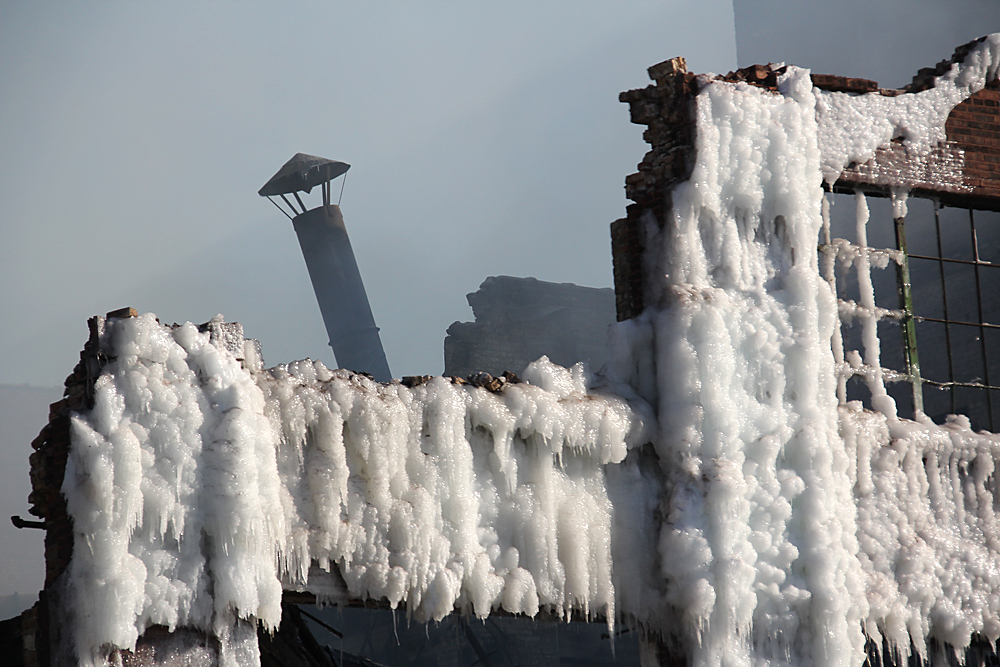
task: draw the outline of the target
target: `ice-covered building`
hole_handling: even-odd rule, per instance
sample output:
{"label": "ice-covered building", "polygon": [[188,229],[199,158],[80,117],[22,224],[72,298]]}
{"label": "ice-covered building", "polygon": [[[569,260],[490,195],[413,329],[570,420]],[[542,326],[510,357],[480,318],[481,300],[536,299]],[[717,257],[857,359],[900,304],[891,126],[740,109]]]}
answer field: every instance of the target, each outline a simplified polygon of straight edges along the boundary
{"label": "ice-covered building", "polygon": [[679,58],[649,68],[656,85],[622,94],[653,148],[625,184],[634,203],[612,229],[620,326],[609,355],[624,360],[621,375],[658,407],[657,451],[666,476],[659,543],[666,604],[662,626],[678,639],[681,654],[694,664],[859,664],[874,650],[891,660],[961,655],[970,645],[993,647],[1000,633],[1000,555],[996,548],[996,436],[972,430],[991,426],[995,390],[987,367],[998,362],[991,254],[1000,199],[1000,127],[998,78],[1000,34],[959,47],[953,58],[921,72],[905,90],[881,90],[875,82],[819,75],[791,66],[756,66],[721,76],[694,76]]}
{"label": "ice-covered building", "polygon": [[234,324],[172,325],[127,310],[91,320],[91,338],[32,454],[33,510],[46,527],[46,586],[39,603],[19,620],[25,664],[255,664],[294,654],[286,663],[323,664],[335,654],[272,646],[301,621],[283,600],[310,599],[333,604],[367,600],[403,610],[412,621],[511,614],[588,619],[642,635],[642,664],[859,666],[868,661],[984,659],[1000,637],[1000,502],[995,474],[1000,437],[973,428],[992,428],[1000,364],[993,239],[1000,239],[1000,34],[967,45],[903,90],[882,90],[873,82],[817,75],[793,66],[755,66],[724,76],[692,75],[678,58],[649,68],[655,85],[622,94],[653,148],[627,182],[628,215],[611,226],[617,311],[602,374],[535,361],[520,382],[473,383],[442,377],[383,383],[308,361],[264,369],[258,346]]}

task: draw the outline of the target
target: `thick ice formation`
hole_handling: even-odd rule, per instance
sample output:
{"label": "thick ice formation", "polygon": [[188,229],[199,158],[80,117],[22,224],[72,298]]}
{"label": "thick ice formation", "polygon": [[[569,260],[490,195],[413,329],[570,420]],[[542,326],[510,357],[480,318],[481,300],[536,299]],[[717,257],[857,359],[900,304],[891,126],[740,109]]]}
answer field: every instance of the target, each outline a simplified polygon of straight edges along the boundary
{"label": "thick ice formation", "polygon": [[874,157],[876,150],[896,138],[901,139],[912,157],[920,157],[945,140],[944,125],[951,110],[968,97],[982,89],[986,82],[996,79],[1000,61],[1000,33],[989,36],[974,49],[961,64],[955,63],[949,72],[936,78],[934,87],[920,92],[890,97],[878,94],[854,95],[839,92],[817,91],[817,108],[823,175],[829,183],[833,183],[844,167],[853,162],[861,165]]}
{"label": "thick ice formation", "polygon": [[995,506],[999,495],[994,471],[1000,456],[1000,436],[972,432],[967,418],[959,416],[940,427],[930,422],[887,419],[883,414],[862,412],[856,403],[842,409],[842,429],[848,452],[857,460],[857,468],[850,471],[857,499],[859,556],[865,574],[869,609],[865,629],[877,642],[883,635],[902,656],[908,655],[911,640],[920,656],[929,659],[927,638],[961,649],[967,647],[975,633],[995,643],[1000,636],[1000,517]]}
{"label": "thick ice formation", "polygon": [[[256,658],[255,626],[238,620],[256,618],[268,628],[279,623],[282,583],[308,586],[310,563],[338,567],[351,597],[381,599],[404,607],[418,619],[440,619],[457,607],[483,617],[495,608],[534,616],[541,608],[606,615],[612,625],[616,615],[612,562],[614,514],[603,465],[624,461],[630,447],[651,440],[650,419],[618,397],[591,392],[592,380],[581,365],[568,371],[541,359],[526,370],[525,381],[496,393],[438,378],[420,386],[386,385],[307,361],[269,370],[245,369],[229,351],[189,324],[170,329],[148,315],[108,322],[100,344],[111,360],[97,383],[94,410],[72,419],[73,446],[63,489],[77,533],[69,577],[77,651],[85,664],[99,663],[108,645],[129,648],[149,624],[209,629],[222,639],[223,664],[252,664]],[[633,487],[633,504],[655,505],[656,486],[642,498]],[[636,482],[623,471],[619,484]]]}
{"label": "thick ice formation", "polygon": [[210,336],[189,324],[170,330],[148,315],[133,319],[110,321],[102,339],[103,352],[114,359],[97,381],[94,409],[72,420],[72,445],[63,487],[76,535],[69,575],[76,649],[84,665],[96,661],[106,645],[130,648],[147,625],[190,626],[213,631],[223,639],[224,661],[232,664],[247,642],[225,641],[239,634],[235,618],[255,616],[271,628],[279,622],[281,590],[275,567],[287,537],[279,484],[275,428],[264,416],[265,404],[262,392],[232,354],[210,342]]}
{"label": "thick ice formation", "polygon": [[[647,289],[652,307],[620,331],[611,356],[619,376],[658,403],[660,435],[656,445],[666,478],[660,551],[668,607],[666,629],[680,628],[680,639],[694,665],[861,665],[867,637],[885,636],[896,650],[907,655],[911,640],[923,656],[928,636],[963,648],[974,632],[997,638],[1000,591],[995,587],[998,531],[992,476],[997,439],[972,433],[960,420],[945,426],[900,421],[880,375],[878,331],[869,265],[895,258],[871,251],[864,242],[868,211],[864,197],[857,197],[858,245],[834,241],[828,247],[850,254],[859,274],[861,301],[844,314],[861,318],[865,342],[864,360],[843,351],[835,294],[821,273],[815,247],[824,223],[823,179],[832,180],[852,161],[865,161],[895,136],[902,136],[912,151],[924,151],[943,137],[943,124],[951,108],[995,76],[1000,62],[1000,34],[986,39],[927,92],[890,98],[877,95],[852,96],[813,89],[808,71],[791,67],[779,79],[778,94],[747,84],[703,79],[696,100],[696,161],[691,178],[672,190],[673,211],[661,230],[648,219]],[[868,369],[876,413],[864,413],[854,404],[838,408],[838,380],[855,367]],[[905,193],[897,193],[895,209],[905,215]],[[655,378],[639,359],[655,365]]]}
{"label": "thick ice formation", "polygon": [[780,81],[780,96],[746,84],[707,83],[697,98],[697,162],[690,180],[673,190],[673,218],[663,227],[659,271],[665,278],[659,304],[642,317],[654,333],[661,436],[656,446],[667,475],[666,519],[660,535],[661,568],[667,581],[668,600],[682,624],[696,665],[749,665],[761,659],[772,663],[860,664],[865,644],[860,621],[866,616],[864,583],[857,553],[854,501],[846,471],[851,465],[838,432],[836,377],[830,341],[838,321],[835,297],[819,273],[815,248],[821,224],[822,181],[813,88],[807,71],[792,68]]}
{"label": "thick ice formation", "polygon": [[[754,86],[704,79],[696,100],[697,158],[690,181],[673,188],[671,217],[661,230],[648,218],[647,311],[613,330],[608,373],[620,398],[594,386],[583,368],[561,369],[541,359],[525,373],[529,381],[495,394],[438,378],[417,387],[383,385],[309,361],[263,371],[251,359],[246,366],[191,325],[162,327],[150,316],[109,322],[101,343],[111,360],[97,384],[96,406],[73,419],[73,444],[64,490],[78,535],[68,579],[77,650],[87,665],[99,661],[108,646],[130,647],[148,624],[203,627],[223,639],[222,664],[253,664],[256,648],[252,618],[274,627],[283,584],[335,596],[338,587],[316,581],[321,568],[337,566],[351,596],[384,598],[420,619],[440,617],[457,607],[482,616],[497,608],[534,615],[541,608],[615,615],[623,611],[678,640],[696,666],[798,665],[860,666],[867,638],[927,657],[929,638],[961,648],[975,635],[1000,638],[1000,526],[994,470],[1000,451],[998,436],[972,433],[962,416],[944,425],[899,420],[881,375],[874,300],[869,266],[900,259],[865,245],[866,201],[857,196],[858,244],[826,238],[822,271],[816,249],[827,209],[821,184],[898,136],[918,155],[940,140],[947,111],[998,73],[1000,36],[994,34],[925,92],[891,98],[814,90],[807,70],[788,67],[776,94]],[[828,279],[837,260],[858,270],[861,300],[839,306]],[[843,402],[843,379],[850,373],[865,373],[877,413]],[[861,319],[864,352],[843,349],[839,316]],[[657,405],[654,425],[640,396]],[[905,192],[898,192],[895,210],[905,215]],[[635,447],[652,439],[656,453]]]}

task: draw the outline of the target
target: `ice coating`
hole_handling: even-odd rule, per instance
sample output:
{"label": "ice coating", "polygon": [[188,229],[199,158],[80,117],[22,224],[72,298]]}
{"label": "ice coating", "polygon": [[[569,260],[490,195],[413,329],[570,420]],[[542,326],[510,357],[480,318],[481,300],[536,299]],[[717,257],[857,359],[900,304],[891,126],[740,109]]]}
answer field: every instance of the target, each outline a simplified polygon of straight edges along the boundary
{"label": "ice coating", "polygon": [[918,423],[888,418],[884,414],[862,411],[855,402],[840,409],[844,443],[858,466],[850,471],[857,501],[859,556],[865,573],[869,614],[865,622],[866,632],[878,643],[883,635],[903,658],[910,654],[910,641],[923,659],[938,658],[929,652],[928,638],[963,650],[977,634],[995,643],[1000,636],[1000,518],[995,507],[998,497],[994,468],[1000,456],[1000,436],[971,432],[967,417],[955,417],[941,427],[925,419]]}
{"label": "ice coating", "polygon": [[[747,84],[702,78],[695,101],[696,159],[689,180],[672,188],[669,217],[647,242],[647,309],[637,320],[618,327],[609,356],[614,371],[657,404],[660,430],[656,451],[666,479],[659,549],[667,610],[664,631],[676,635],[692,665],[862,665],[868,637],[906,656],[912,644],[925,659],[930,637],[962,650],[976,633],[991,639],[997,634],[1000,591],[996,586],[998,528],[993,477],[997,437],[972,433],[963,417],[943,426],[899,420],[881,368],[877,321],[897,314],[875,306],[870,267],[902,259],[897,253],[868,249],[866,235],[869,212],[864,195],[856,195],[857,244],[830,238],[822,181],[834,179],[852,161],[868,161],[879,147],[899,135],[916,154],[943,140],[943,124],[952,107],[997,75],[1000,36],[993,35],[975,47],[965,61],[937,80],[938,89],[894,98],[826,93],[811,86],[808,71],[790,66],[778,81],[778,94]],[[857,271],[860,301],[838,303],[831,284],[836,262]],[[863,373],[873,394],[874,413],[843,402],[844,379]],[[843,350],[839,320],[855,318],[862,329],[863,350]],[[893,191],[894,215],[906,216],[906,191]],[[640,359],[653,359],[655,380],[650,381]],[[821,268],[816,252],[817,240],[824,244]]]}
{"label": "ice coating", "polygon": [[[257,372],[245,369],[232,353],[190,324],[171,329],[146,316],[108,321],[100,345],[112,360],[97,381],[94,409],[72,418],[72,449],[63,489],[75,527],[75,550],[68,575],[75,622],[75,648],[83,664],[101,664],[111,646],[130,648],[148,625],[201,627],[221,639],[224,666],[257,660],[253,618],[270,628],[279,624],[282,582],[308,585],[310,564],[338,568],[352,597],[382,599],[406,608],[417,620],[439,619],[457,608],[483,617],[495,608],[534,616],[540,609],[603,615],[612,626],[617,615],[612,549],[633,559],[612,537],[615,518],[603,467],[626,460],[630,447],[650,440],[652,420],[641,402],[600,393],[582,365],[567,371],[541,358],[525,371],[525,382],[496,393],[438,378],[417,387],[381,383],[308,361]],[[655,506],[657,491],[628,463],[610,486],[619,496],[630,483],[633,505]],[[620,519],[634,527],[649,511]]]}
{"label": "ice coating", "polygon": [[[136,318],[110,321],[101,342],[103,351],[114,359],[96,382],[94,409],[72,419],[72,447],[62,490],[75,528],[74,553],[68,574],[75,611],[75,646],[83,665],[101,662],[106,645],[129,648],[148,625],[201,627],[225,640],[237,633],[236,619],[254,617],[270,628],[280,621],[281,586],[274,567],[287,539],[277,473],[274,428],[264,416],[264,397],[251,376],[228,351],[211,343],[210,337],[189,323],[172,330],[158,324],[152,314]],[[222,641],[222,663],[234,664],[234,642]]]}
{"label": "ice coating", "polygon": [[935,86],[920,92],[889,97],[874,93],[855,95],[839,92],[818,91],[816,104],[824,178],[832,184],[847,165],[852,163],[864,164],[874,157],[877,149],[895,138],[901,138],[909,156],[921,156],[945,140],[944,125],[951,110],[968,97],[982,89],[986,82],[994,80],[1000,67],[1000,32],[987,37],[972,50],[961,64],[955,62],[950,71],[935,79]]}
{"label": "ice coating", "polygon": [[865,652],[861,621],[867,614],[863,574],[857,556],[855,507],[846,470],[851,465],[839,435],[835,369],[830,340],[838,322],[835,296],[819,274],[816,244],[822,221],[822,179],[814,94],[808,71],[791,68],[779,82],[780,96],[747,84],[706,82],[697,98],[697,160],[690,180],[673,189],[673,215],[661,232],[659,274],[664,276],[660,301],[642,316],[653,329],[660,427],[657,449],[667,479],[666,518],[660,533],[661,568],[667,583],[667,601],[681,622],[682,639],[694,665],[809,664],[860,664]]}
{"label": "ice coating", "polygon": [[573,610],[606,614],[613,620],[616,611],[610,559],[612,513],[601,466],[624,460],[629,442],[642,444],[643,424],[621,399],[590,396],[582,365],[568,371],[542,359],[527,367],[525,384],[511,385],[498,394],[436,378],[415,388],[375,383],[342,371],[331,372],[317,362],[301,362],[260,375],[271,421],[282,425],[279,469],[288,495],[285,500],[293,539],[287,554],[289,573],[304,579],[309,562],[338,563],[353,597],[387,598],[392,606],[404,603],[417,620],[440,620],[457,606],[482,617],[495,608],[534,616],[541,606],[563,614]]}
{"label": "ice coating", "polygon": [[[829,93],[812,88],[807,70],[788,67],[776,94],[748,84],[705,80],[696,101],[696,160],[690,180],[672,189],[670,219],[647,246],[647,311],[613,330],[608,373],[622,383],[598,387],[582,368],[560,369],[541,359],[525,374],[532,384],[511,386],[496,394],[438,378],[414,388],[382,384],[306,361],[265,371],[249,355],[244,365],[190,324],[171,330],[149,316],[111,322],[103,340],[112,361],[98,382],[96,408],[73,421],[73,446],[64,489],[78,534],[69,576],[77,649],[86,664],[101,662],[108,646],[129,647],[148,624],[201,627],[221,638],[224,665],[252,663],[256,644],[249,618],[276,625],[282,585],[306,586],[320,568],[337,566],[352,596],[383,598],[422,619],[436,619],[456,608],[482,616],[497,608],[534,615],[539,609],[632,617],[665,635],[674,635],[694,666],[862,665],[867,637],[928,658],[930,638],[961,650],[973,637],[1000,638],[1000,523],[994,474],[1000,440],[972,432],[962,416],[942,425],[902,420],[885,390],[876,324],[897,315],[876,306],[869,269],[902,258],[866,246],[867,201],[856,196],[857,244],[822,237],[827,206],[821,185],[898,136],[915,155],[935,145],[949,109],[997,75],[1000,35],[985,40],[928,91],[891,97]],[[860,298],[838,304],[831,285],[835,263],[857,270]],[[866,377],[877,413],[844,402],[844,379],[853,373]],[[838,325],[852,318],[863,329],[863,350],[845,350]],[[893,192],[894,216],[906,216],[906,191]],[[655,404],[658,428],[645,409],[641,396]],[[652,438],[656,452],[637,447]]]}

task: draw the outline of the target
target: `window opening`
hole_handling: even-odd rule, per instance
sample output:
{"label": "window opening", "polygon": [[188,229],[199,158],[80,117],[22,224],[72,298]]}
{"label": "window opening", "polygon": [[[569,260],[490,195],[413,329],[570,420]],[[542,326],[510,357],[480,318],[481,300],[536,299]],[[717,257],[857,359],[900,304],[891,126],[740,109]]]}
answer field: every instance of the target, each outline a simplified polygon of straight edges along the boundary
{"label": "window opening", "polygon": [[[830,193],[823,203],[824,221],[820,249],[822,272],[837,294],[841,326],[835,331],[833,345],[838,372],[838,398],[843,402],[859,400],[868,408],[884,407],[885,397],[892,398],[900,411],[911,413],[922,397],[911,388],[912,368],[918,365],[914,346],[905,346],[906,335],[912,330],[905,307],[909,292],[901,287],[907,283],[897,270],[906,257],[897,247],[906,237],[900,237],[893,220],[890,201],[883,199],[869,200],[859,193],[852,195]],[[887,340],[898,341],[891,345],[879,344]]]}
{"label": "window opening", "polygon": [[934,199],[909,199],[906,217],[893,217],[889,198],[828,192],[820,248],[820,269],[837,294],[841,324],[832,341],[838,369],[838,396],[842,402],[859,399],[868,408],[878,409],[879,396],[893,397],[901,417],[921,412],[942,423],[948,414],[967,414],[974,428],[995,431],[1000,412],[1000,213],[960,207],[944,207]]}
{"label": "window opening", "polygon": [[935,322],[943,325],[944,349],[947,359],[947,375],[925,374],[925,383],[947,391],[949,412],[968,414],[974,426],[995,429],[998,408],[995,381],[1000,378],[996,364],[1000,349],[1000,303],[994,285],[1000,285],[1000,266],[996,262],[1000,257],[996,251],[999,228],[996,214],[988,211],[935,205],[934,223],[938,241],[936,254],[910,256],[936,263],[943,311],[939,317],[920,313],[917,305],[917,319],[922,322]]}

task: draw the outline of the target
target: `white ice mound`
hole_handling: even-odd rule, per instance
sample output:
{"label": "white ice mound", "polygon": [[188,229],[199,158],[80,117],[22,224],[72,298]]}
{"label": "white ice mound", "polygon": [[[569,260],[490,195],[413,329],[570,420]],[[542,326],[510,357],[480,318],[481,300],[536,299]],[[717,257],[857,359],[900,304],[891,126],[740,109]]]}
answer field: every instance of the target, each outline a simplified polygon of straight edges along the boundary
{"label": "white ice mound", "polygon": [[816,104],[820,143],[823,156],[822,167],[824,177],[831,185],[849,163],[864,164],[874,157],[877,149],[896,138],[901,139],[912,157],[925,154],[945,139],[944,125],[952,109],[971,95],[981,90],[988,81],[995,80],[1000,66],[1000,32],[987,37],[968,54],[962,63],[955,63],[949,71],[935,79],[935,86],[920,92],[889,97],[876,93],[855,95],[839,92],[818,91]]}
{"label": "white ice mound", "polygon": [[865,588],[857,553],[854,498],[846,471],[850,463],[839,434],[835,369],[830,339],[837,324],[837,304],[828,284],[819,276],[816,247],[822,220],[822,181],[814,93],[808,71],[792,68],[779,81],[779,95],[753,85],[711,81],[696,98],[697,158],[690,179],[672,191],[673,210],[660,236],[660,301],[642,316],[653,335],[635,336],[639,346],[653,344],[658,386],[660,436],[656,448],[666,474],[667,502],[660,534],[661,569],[676,622],[671,629],[680,634],[691,664],[701,667],[768,665],[860,665],[864,652]]}
{"label": "white ice mound", "polygon": [[282,582],[307,587],[311,562],[340,569],[351,597],[383,599],[404,607],[418,619],[439,619],[457,608],[485,617],[493,608],[532,615],[543,609],[605,614],[613,623],[616,597],[612,569],[614,510],[608,498],[604,465],[622,462],[630,448],[652,439],[650,411],[593,391],[583,367],[567,370],[540,359],[524,374],[531,383],[511,384],[497,394],[439,377],[417,387],[379,383],[308,360],[255,373],[190,323],[172,329],[147,316],[107,321],[100,347],[110,360],[97,382],[94,409],[72,418],[72,447],[63,488],[76,536],[68,583],[75,623],[75,647],[84,664],[100,663],[109,647],[130,648],[148,625],[199,627],[222,639],[222,664],[241,662],[248,649],[255,655],[255,633],[237,620],[255,618],[270,628],[279,623]]}

